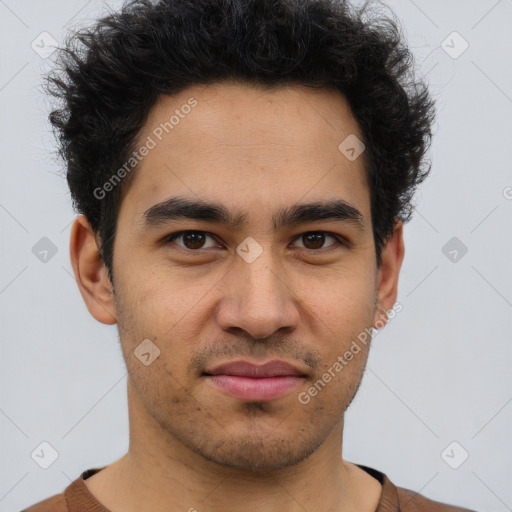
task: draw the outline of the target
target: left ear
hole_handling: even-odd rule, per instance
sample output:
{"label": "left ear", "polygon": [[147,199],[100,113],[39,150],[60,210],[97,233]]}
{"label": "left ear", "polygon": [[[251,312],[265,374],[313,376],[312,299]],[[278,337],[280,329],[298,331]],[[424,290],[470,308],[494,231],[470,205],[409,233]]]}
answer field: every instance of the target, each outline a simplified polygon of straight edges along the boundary
{"label": "left ear", "polygon": [[[399,275],[404,256],[403,225],[402,221],[396,217],[394,230],[383,247],[382,250],[381,266],[378,272],[377,295],[377,306],[374,315],[374,328],[381,329],[387,322],[387,315],[385,312],[393,308],[396,301]],[[375,326],[378,320],[378,327]]]}

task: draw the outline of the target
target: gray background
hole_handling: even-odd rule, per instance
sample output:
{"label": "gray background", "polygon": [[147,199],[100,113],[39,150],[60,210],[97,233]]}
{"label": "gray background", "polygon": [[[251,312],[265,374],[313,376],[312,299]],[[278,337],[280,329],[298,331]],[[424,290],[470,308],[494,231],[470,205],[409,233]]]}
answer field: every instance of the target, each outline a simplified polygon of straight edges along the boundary
{"label": "gray background", "polygon": [[[346,416],[344,454],[347,460],[371,466],[386,473],[393,482],[435,499],[486,511],[512,511],[512,378],[511,374],[512,290],[511,253],[512,185],[512,0],[455,1],[395,0],[387,2],[401,21],[420,70],[427,76],[439,105],[432,150],[433,172],[416,197],[417,213],[405,229],[406,253],[397,297],[404,309],[375,337],[362,387]],[[68,30],[92,20],[106,7],[98,0],[0,0],[0,83],[1,121],[0,227],[2,232],[0,287],[1,342],[0,365],[0,511],[14,512],[62,490],[85,469],[108,464],[124,454],[128,446],[126,374],[115,327],[98,323],[88,314],[72,274],[68,251],[70,225],[75,216],[62,172],[62,163],[53,156],[54,143],[47,119],[48,103],[40,90],[40,77],[52,63],[30,47],[46,31],[60,43]],[[52,455],[42,442],[48,442],[59,454],[47,470],[39,466]],[[56,248],[44,258],[38,244],[46,236]],[[43,449],[45,457],[30,457]],[[461,55],[465,40],[470,45]]]}

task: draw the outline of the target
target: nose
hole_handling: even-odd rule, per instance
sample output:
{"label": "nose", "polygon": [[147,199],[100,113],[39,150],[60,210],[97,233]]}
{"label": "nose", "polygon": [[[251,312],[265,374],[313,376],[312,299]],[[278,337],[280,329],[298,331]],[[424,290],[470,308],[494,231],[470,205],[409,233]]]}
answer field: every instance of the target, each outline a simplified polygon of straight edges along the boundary
{"label": "nose", "polygon": [[282,268],[272,262],[272,257],[267,250],[250,264],[241,259],[235,262],[234,267],[225,277],[222,282],[222,292],[220,303],[216,309],[217,313],[217,322],[222,329],[229,332],[243,330],[255,339],[267,338],[280,330],[291,332],[297,328],[300,317],[299,310],[297,306],[299,302],[293,285]]}

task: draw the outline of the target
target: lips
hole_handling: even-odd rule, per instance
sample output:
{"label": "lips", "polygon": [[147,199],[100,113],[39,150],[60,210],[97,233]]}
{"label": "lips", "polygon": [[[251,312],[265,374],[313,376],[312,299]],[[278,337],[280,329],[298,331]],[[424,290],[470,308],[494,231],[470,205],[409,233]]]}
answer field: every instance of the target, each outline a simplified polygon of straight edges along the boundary
{"label": "lips", "polygon": [[282,360],[273,360],[262,364],[256,364],[245,361],[235,361],[222,364],[204,372],[206,382],[222,392],[243,401],[271,401],[283,396],[305,381],[306,375],[300,369]]}
{"label": "lips", "polygon": [[284,361],[278,360],[274,360],[258,365],[244,361],[235,361],[222,364],[210,370],[203,372],[208,375],[227,375],[254,378],[264,378],[284,376],[306,376],[299,369]]}

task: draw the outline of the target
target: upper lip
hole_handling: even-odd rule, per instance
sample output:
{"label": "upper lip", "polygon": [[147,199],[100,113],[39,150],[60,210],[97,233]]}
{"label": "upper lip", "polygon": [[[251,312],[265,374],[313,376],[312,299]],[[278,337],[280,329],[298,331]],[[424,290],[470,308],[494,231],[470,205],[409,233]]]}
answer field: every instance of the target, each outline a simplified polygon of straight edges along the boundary
{"label": "upper lip", "polygon": [[226,375],[250,377],[255,378],[259,378],[283,376],[299,376],[303,377],[306,375],[301,370],[287,362],[282,360],[271,360],[261,364],[257,364],[241,360],[221,364],[203,372],[208,375]]}

